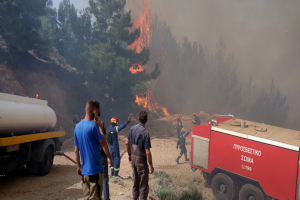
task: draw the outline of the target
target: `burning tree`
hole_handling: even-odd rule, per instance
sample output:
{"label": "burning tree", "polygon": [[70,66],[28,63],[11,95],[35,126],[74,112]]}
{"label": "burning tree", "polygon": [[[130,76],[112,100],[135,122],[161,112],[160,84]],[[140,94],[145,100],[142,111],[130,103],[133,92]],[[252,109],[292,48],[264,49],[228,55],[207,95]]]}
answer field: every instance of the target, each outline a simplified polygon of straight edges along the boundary
{"label": "burning tree", "polygon": [[[133,19],[133,27],[128,29],[133,33],[136,29],[140,29],[140,37],[127,47],[137,53],[142,53],[146,48],[150,47],[152,38],[152,21],[150,11],[150,3],[146,0],[140,0],[140,3],[143,4],[143,9],[139,19]],[[150,82],[149,80],[148,86],[146,91],[136,94],[136,98],[135,102],[139,105],[158,115],[170,116],[170,115],[166,107],[159,104],[152,90],[149,89]],[[130,72],[133,74],[141,73],[147,70],[145,63],[137,63],[135,64],[131,64]],[[158,68],[158,64],[156,63],[155,71]]]}
{"label": "burning tree", "polygon": [[136,67],[132,66],[145,66],[149,59],[149,49],[145,46],[137,51],[136,48],[127,48],[127,46],[133,45],[142,35],[143,28],[133,26],[131,19],[131,11],[123,13],[123,9],[126,2],[125,0],[89,0],[90,6],[89,10],[96,20],[93,25],[92,34],[93,45],[86,46],[86,50],[82,56],[82,64],[84,64],[90,72],[88,85],[93,94],[94,98],[99,99],[107,104],[103,107],[108,107],[112,113],[127,111],[126,109],[130,109],[130,102],[134,102],[136,94],[142,94],[147,91],[146,82],[152,79],[156,79],[159,74],[159,70],[157,66],[151,74],[149,74],[144,70],[139,70],[135,73],[130,72]]}

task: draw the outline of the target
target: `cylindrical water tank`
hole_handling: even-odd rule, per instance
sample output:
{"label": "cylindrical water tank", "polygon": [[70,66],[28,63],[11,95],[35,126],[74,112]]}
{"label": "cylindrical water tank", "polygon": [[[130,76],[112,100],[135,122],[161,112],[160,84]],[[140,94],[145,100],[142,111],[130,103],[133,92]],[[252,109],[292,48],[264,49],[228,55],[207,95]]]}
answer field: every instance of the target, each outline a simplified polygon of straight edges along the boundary
{"label": "cylindrical water tank", "polygon": [[20,133],[43,132],[48,131],[55,126],[57,120],[55,112],[47,105],[48,101],[13,95],[2,93],[0,93],[0,135],[6,135],[10,133],[20,134]]}

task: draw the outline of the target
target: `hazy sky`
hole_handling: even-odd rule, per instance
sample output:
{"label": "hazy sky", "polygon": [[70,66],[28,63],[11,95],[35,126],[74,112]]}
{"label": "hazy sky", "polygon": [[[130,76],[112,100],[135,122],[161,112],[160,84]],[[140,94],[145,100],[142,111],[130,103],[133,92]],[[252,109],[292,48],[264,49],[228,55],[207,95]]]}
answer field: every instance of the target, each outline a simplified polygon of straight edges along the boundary
{"label": "hazy sky", "polygon": [[[287,95],[287,100],[290,104],[290,117],[299,116],[300,84],[300,22],[300,0],[191,0],[148,0],[150,3],[152,15],[157,14],[159,18],[166,20],[178,42],[182,43],[184,36],[187,36],[191,42],[196,42],[205,46],[214,51],[220,36],[226,41],[228,51],[234,54],[239,64],[239,72],[242,77],[248,77],[249,73],[253,75],[255,83],[260,86],[268,87],[273,77],[275,82],[283,93]],[[138,17],[141,11],[140,0],[127,0],[126,10],[131,9],[133,17]],[[71,0],[75,5],[78,10],[88,6],[88,0]],[[58,6],[60,0],[54,0],[54,6]]]}
{"label": "hazy sky", "polygon": [[[89,6],[88,0],[70,0],[71,4],[72,2],[78,10],[82,10],[84,8]],[[53,0],[53,6],[58,8],[59,4],[62,0]]]}

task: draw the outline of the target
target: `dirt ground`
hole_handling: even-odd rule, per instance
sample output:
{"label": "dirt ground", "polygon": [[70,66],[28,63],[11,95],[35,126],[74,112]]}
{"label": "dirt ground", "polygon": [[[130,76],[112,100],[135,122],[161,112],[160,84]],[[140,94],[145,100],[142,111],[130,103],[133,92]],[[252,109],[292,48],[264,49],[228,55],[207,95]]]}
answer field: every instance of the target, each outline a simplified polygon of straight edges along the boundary
{"label": "dirt ground", "polygon": [[[53,165],[49,174],[43,177],[30,175],[21,170],[4,176],[0,177],[0,200],[10,200],[27,199],[34,200],[51,199],[55,200],[78,199],[82,199],[81,181],[77,176],[76,165],[64,157],[56,156]],[[153,163],[156,172],[163,171],[169,174],[174,182],[181,180],[193,182],[199,189],[207,200],[214,199],[211,189],[204,187],[204,180],[199,171],[192,172],[189,163],[184,161],[184,155],[180,160],[179,166],[175,161],[180,151],[176,146],[177,140],[175,136],[176,132],[174,131],[176,115],[168,117],[152,120],[150,119],[146,126],[151,136]],[[110,192],[112,200],[128,199],[132,199],[131,189],[132,185],[132,173],[126,152],[121,160],[120,181],[116,181],[110,180]],[[130,127],[136,123],[133,121],[127,128],[121,131],[119,136],[120,148],[121,154],[125,149],[125,143]],[[62,151],[75,160],[73,140],[69,139],[64,144]],[[157,179],[154,175],[150,175],[150,196],[155,197],[155,190],[158,188]],[[184,127],[189,131],[192,128],[191,117],[183,116],[182,119]],[[190,139],[187,137],[187,148],[190,152]],[[207,121],[201,118],[203,124]]]}

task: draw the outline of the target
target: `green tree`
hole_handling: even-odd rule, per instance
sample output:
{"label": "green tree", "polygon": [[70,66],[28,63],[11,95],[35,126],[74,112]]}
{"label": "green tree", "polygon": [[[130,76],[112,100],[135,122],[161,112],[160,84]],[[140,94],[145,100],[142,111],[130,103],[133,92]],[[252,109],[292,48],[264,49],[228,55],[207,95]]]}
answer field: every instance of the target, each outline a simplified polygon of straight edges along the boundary
{"label": "green tree", "polygon": [[139,64],[144,65],[148,62],[150,51],[146,48],[139,54],[132,50],[128,50],[127,45],[131,44],[139,37],[140,33],[139,28],[130,33],[128,29],[132,27],[130,12],[123,12],[125,4],[125,0],[89,0],[90,6],[88,10],[95,18],[92,29],[92,39],[93,45],[85,45],[85,51],[80,58],[80,65],[85,66],[88,78],[88,87],[92,94],[93,98],[101,100],[112,113],[125,111],[125,108],[131,108],[130,103],[134,102],[135,94],[144,94],[147,88],[145,82],[151,79],[155,79],[160,74],[158,67],[157,65],[154,70],[150,75],[144,71],[133,75],[129,70],[131,66],[136,66]]}
{"label": "green tree", "polygon": [[70,0],[62,0],[59,6],[57,14],[57,22],[56,27],[59,29],[54,31],[56,31],[56,33],[54,45],[58,50],[60,54],[65,58],[67,62],[77,69],[84,70],[84,67],[79,64],[79,59],[81,54],[85,51],[84,46],[85,44],[89,45],[92,44],[92,28],[91,15],[88,9],[85,9],[78,11],[73,4],[71,4]]}
{"label": "green tree", "polygon": [[25,0],[27,1],[19,0],[6,0],[4,1],[0,1],[0,35],[6,40],[21,53],[27,53],[28,50],[33,49],[43,49],[47,42],[40,36],[38,32],[42,25],[41,21],[41,17],[46,15],[51,11],[48,7],[52,5],[52,0]]}
{"label": "green tree", "polygon": [[97,99],[104,103],[104,107],[110,108],[110,111],[113,113],[125,111],[127,110],[123,108],[131,108],[131,102],[134,102],[136,94],[145,94],[147,88],[145,82],[152,79],[156,79],[159,75],[160,72],[157,65],[152,74],[147,74],[145,71],[138,74],[132,74],[129,70],[130,64],[128,59],[121,55],[119,55],[115,52],[110,43],[103,43],[99,42],[99,43],[87,47],[87,49],[83,55],[87,69],[90,72],[88,78],[88,88],[91,94],[90,94],[92,98]]}
{"label": "green tree", "polygon": [[75,25],[77,24],[77,10],[76,10],[74,5],[70,3],[70,0],[62,0],[60,4],[59,3],[58,14],[59,36],[59,43],[57,44],[57,48],[60,54],[61,55],[65,58],[67,62],[73,65],[76,61],[75,62],[77,54],[76,56],[75,54],[76,50],[75,45],[76,47],[76,37],[73,30]]}

